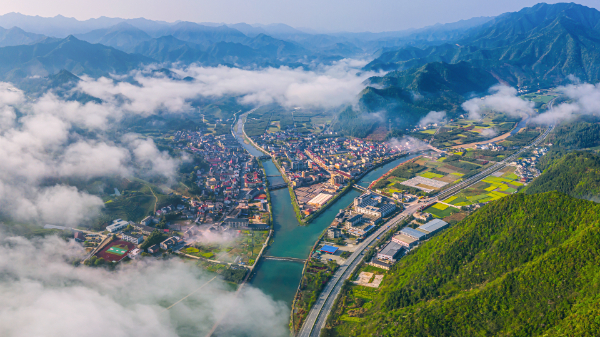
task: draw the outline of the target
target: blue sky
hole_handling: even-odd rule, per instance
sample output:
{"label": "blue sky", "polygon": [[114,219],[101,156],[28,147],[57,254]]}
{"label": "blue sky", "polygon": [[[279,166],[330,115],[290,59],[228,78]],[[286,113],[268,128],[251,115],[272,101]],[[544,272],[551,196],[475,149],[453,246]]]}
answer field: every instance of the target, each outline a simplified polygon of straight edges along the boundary
{"label": "blue sky", "polygon": [[[171,21],[181,20],[197,22],[213,22],[236,23],[240,22],[268,24],[281,22],[296,27],[305,27],[324,32],[341,31],[368,31],[377,32],[418,28],[438,23],[447,23],[478,16],[492,16],[534,5],[540,1],[524,0],[100,0],[1,0],[0,13],[17,12],[30,15],[53,16],[58,14],[79,19],[87,19],[102,16],[130,18],[144,17],[149,19]],[[600,0],[579,0],[575,2],[591,7],[600,8]],[[561,1],[545,1],[552,4]]]}

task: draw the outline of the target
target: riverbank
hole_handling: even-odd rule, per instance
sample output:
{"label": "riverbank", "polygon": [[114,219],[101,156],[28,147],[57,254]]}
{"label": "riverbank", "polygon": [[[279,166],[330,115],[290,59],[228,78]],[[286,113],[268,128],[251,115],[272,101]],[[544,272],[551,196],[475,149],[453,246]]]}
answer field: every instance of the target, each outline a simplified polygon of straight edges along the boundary
{"label": "riverbank", "polygon": [[[401,166],[404,165],[410,161],[406,161],[399,164],[374,181],[367,187],[367,189],[371,189],[374,185],[382,179],[388,178],[390,174],[395,170]],[[419,155],[419,156],[412,159],[411,162],[413,162],[419,159],[423,155]]]}

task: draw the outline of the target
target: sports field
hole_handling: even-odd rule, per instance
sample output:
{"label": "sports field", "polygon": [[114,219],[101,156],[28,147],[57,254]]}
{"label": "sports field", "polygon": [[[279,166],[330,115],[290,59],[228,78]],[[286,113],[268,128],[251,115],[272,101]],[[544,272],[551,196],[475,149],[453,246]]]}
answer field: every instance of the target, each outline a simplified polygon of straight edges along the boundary
{"label": "sports field", "polygon": [[128,252],[135,248],[135,244],[125,241],[121,240],[117,240],[112,242],[97,253],[96,252],[96,256],[101,257],[110,262],[117,262],[121,260],[126,256]]}
{"label": "sports field", "polygon": [[111,247],[105,252],[119,255],[124,255],[127,251],[127,249],[121,248],[114,246],[112,247]]}

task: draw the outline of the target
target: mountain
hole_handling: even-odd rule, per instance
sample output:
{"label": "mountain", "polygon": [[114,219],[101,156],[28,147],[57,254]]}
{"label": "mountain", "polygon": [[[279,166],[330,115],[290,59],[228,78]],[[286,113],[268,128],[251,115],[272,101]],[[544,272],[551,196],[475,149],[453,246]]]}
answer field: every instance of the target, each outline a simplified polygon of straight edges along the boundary
{"label": "mountain", "polygon": [[21,29],[17,27],[13,27],[9,29],[5,29],[0,27],[0,47],[13,46],[19,45],[30,44],[40,42],[47,37],[43,35],[26,32]]}
{"label": "mountain", "polygon": [[118,49],[126,52],[130,52],[134,50],[136,45],[142,42],[152,39],[152,37],[145,32],[125,22],[122,22],[109,28],[98,29],[84,34],[76,35],[78,39],[92,43],[98,43]]}
{"label": "mountain", "polygon": [[109,73],[124,73],[136,68],[143,64],[154,61],[141,55],[130,54],[99,44],[92,44],[79,40],[72,36],[59,40],[49,38],[36,44],[5,47],[0,48],[0,79],[17,82],[29,76],[46,76],[57,73],[64,69],[76,75],[85,74],[94,77],[105,75]]}
{"label": "mountain", "polygon": [[420,66],[429,62],[441,62],[454,63],[466,61],[487,69],[506,83],[516,86],[530,86],[539,84],[543,87],[559,85],[567,82],[571,74],[585,81],[592,82],[600,81],[600,12],[595,9],[572,3],[550,4],[541,4],[512,13],[503,14],[479,26],[469,29],[454,43],[421,49],[412,47],[406,47],[386,52],[366,66],[364,70],[400,70]]}
{"label": "mountain", "polygon": [[490,203],[420,246],[401,259],[385,276],[379,289],[371,291],[362,287],[347,285],[329,319],[323,336],[594,336],[600,334],[600,326],[596,320],[600,312],[598,304],[600,297],[600,249],[600,204],[554,192],[534,195],[515,194]]}
{"label": "mountain", "polygon": [[206,47],[218,42],[241,42],[247,39],[248,37],[238,30],[228,27],[224,25],[216,27],[206,26],[191,22],[180,22],[178,23],[155,33],[155,37],[170,35],[180,40],[197,44]]}
{"label": "mountain", "polygon": [[[375,59],[365,66],[363,70],[376,71],[393,71],[388,75],[371,78],[369,82],[376,86],[365,89],[360,96],[368,112],[387,111],[384,121],[395,115],[401,115],[400,121],[417,120],[412,115],[418,115],[429,109],[460,113],[460,104],[472,96],[469,92],[479,94],[486,91],[485,85],[492,85],[499,82],[508,85],[532,90],[570,83],[572,75],[590,84],[600,81],[600,12],[595,9],[572,3],[541,4],[512,13],[507,13],[465,30],[449,41],[420,47],[409,45],[384,51]],[[455,73],[454,79],[447,83],[446,78],[440,80],[430,77],[435,71],[424,77],[423,69],[435,69],[442,64],[459,65],[468,70],[463,75]],[[420,93],[427,91],[426,100],[408,102],[406,91]],[[402,77],[401,81],[390,79],[398,74]],[[390,113],[388,106],[401,107]],[[455,91],[462,86],[466,89],[461,92]]]}
{"label": "mountain", "polygon": [[445,111],[452,116],[461,112],[460,103],[471,95],[483,93],[490,87],[498,83],[497,79],[484,69],[472,65],[466,62],[451,64],[440,62],[426,64],[418,68],[392,72],[380,77],[371,77],[367,82],[367,87],[359,94],[359,104],[367,117],[370,113],[385,113],[384,120],[392,120],[396,128],[408,127],[414,124],[431,111]]}
{"label": "mountain", "polygon": [[43,34],[49,36],[63,38],[73,34],[81,34],[96,29],[105,28],[114,25],[123,21],[123,19],[101,17],[97,19],[92,19],[84,21],[79,21],[73,18],[69,18],[59,15],[52,17],[29,16],[18,13],[9,13],[0,16],[0,27],[8,28],[19,27],[26,31],[39,34]]}
{"label": "mountain", "polygon": [[142,42],[134,47],[133,52],[139,54],[146,56],[160,62],[182,62],[186,64],[196,62],[201,58],[204,53],[199,45],[180,40],[170,35],[168,35]]}
{"label": "mountain", "polygon": [[558,191],[577,198],[591,199],[596,201],[600,201],[600,156],[586,152],[572,152],[558,159],[547,168],[542,175],[529,184],[524,191],[526,194],[534,194],[552,191]]}
{"label": "mountain", "polygon": [[164,29],[172,24],[168,22],[148,20],[143,18],[129,19],[101,17],[82,21],[73,18],[69,18],[59,15],[52,17],[29,16],[18,13],[8,13],[0,16],[0,26],[8,29],[14,27],[19,27],[25,31],[54,37],[63,38],[72,35],[84,34],[94,30],[105,29],[123,22],[127,23],[150,34]]}
{"label": "mountain", "polygon": [[278,58],[286,56],[303,56],[308,53],[304,48],[300,46],[293,43],[273,38],[273,37],[263,34],[259,34],[259,35],[251,39],[245,41],[245,44],[252,48],[259,50],[261,54],[271,56],[269,57]]}

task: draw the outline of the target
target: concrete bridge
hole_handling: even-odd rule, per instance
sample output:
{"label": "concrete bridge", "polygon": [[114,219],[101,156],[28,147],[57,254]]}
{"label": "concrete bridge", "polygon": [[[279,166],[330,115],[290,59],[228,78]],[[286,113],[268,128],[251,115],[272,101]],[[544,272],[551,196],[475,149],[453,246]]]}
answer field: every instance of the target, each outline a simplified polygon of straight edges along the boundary
{"label": "concrete bridge", "polygon": [[268,188],[268,189],[272,191],[273,190],[275,190],[283,188],[287,188],[287,184],[285,183],[282,183],[280,184],[269,185]]}
{"label": "concrete bridge", "polygon": [[305,263],[306,261],[306,259],[295,258],[289,257],[282,257],[268,256],[264,256],[264,259],[269,260],[288,261],[294,262]]}
{"label": "concrete bridge", "polygon": [[354,183],[353,188],[355,188],[363,192],[368,192],[367,188],[361,186],[357,184],[355,184]]}

